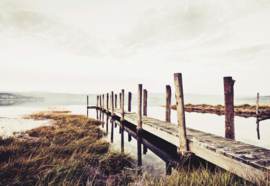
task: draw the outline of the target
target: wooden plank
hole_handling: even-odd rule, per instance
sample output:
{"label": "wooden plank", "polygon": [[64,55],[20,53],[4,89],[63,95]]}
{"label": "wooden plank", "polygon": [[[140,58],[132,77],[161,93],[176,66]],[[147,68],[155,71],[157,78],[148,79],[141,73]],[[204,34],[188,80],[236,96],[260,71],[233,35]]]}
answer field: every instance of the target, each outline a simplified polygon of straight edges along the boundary
{"label": "wooden plank", "polygon": [[174,74],[175,92],[176,101],[177,113],[179,129],[179,136],[180,150],[181,152],[186,151],[188,151],[187,147],[186,132],[185,118],[184,101],[184,97],[182,79],[182,74],[180,73],[176,73]]}

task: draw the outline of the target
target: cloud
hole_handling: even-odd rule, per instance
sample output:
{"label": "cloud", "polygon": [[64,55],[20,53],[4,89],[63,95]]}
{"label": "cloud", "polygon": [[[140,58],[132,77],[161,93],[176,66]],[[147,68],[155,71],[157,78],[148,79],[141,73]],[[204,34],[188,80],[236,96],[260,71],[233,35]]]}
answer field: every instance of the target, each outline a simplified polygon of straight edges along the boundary
{"label": "cloud", "polygon": [[0,34],[5,34],[6,37],[27,37],[38,41],[47,47],[56,50],[60,51],[79,55],[94,56],[100,56],[101,54],[98,48],[97,42],[86,33],[80,30],[67,25],[51,16],[47,15],[41,11],[39,9],[35,4],[34,1],[28,0],[29,1],[19,0],[1,0],[0,5]]}

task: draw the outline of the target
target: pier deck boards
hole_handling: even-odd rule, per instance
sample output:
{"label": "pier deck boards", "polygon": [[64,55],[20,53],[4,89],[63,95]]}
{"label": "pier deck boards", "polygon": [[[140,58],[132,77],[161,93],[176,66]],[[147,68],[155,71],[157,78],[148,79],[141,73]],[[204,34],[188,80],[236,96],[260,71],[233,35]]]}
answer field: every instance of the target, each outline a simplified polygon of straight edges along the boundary
{"label": "pier deck boards", "polygon": [[[269,172],[270,166],[270,150],[252,145],[204,132],[189,128],[186,128],[187,139],[188,143],[188,150],[200,157],[239,176],[245,179],[254,183],[259,179],[264,180],[268,180],[267,172]],[[142,126],[143,130],[147,131],[179,147],[179,139],[178,126],[174,124],[148,117],[142,115]],[[125,120],[137,126],[137,120],[138,116],[137,113],[125,111],[124,116]],[[114,110],[115,115],[121,117],[121,110],[116,108]],[[109,107],[109,113],[111,110]]]}

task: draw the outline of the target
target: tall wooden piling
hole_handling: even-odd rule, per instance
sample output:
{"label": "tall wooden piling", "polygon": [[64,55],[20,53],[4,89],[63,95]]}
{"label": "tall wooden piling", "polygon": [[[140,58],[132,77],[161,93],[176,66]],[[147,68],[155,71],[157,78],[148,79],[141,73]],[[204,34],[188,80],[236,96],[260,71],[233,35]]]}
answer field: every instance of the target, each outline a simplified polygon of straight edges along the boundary
{"label": "tall wooden piling", "polygon": [[233,77],[224,77],[224,89],[225,107],[225,136],[226,138],[235,139],[234,122],[234,88],[233,90],[234,83],[235,81],[231,78]]}
{"label": "tall wooden piling", "polygon": [[104,106],[104,93],[102,96],[102,109],[103,111],[105,107]]}
{"label": "tall wooden piling", "polygon": [[109,93],[107,93],[107,106],[106,111],[108,114],[109,110]]}
{"label": "tall wooden piling", "polygon": [[114,99],[114,94],[112,90],[111,92],[111,116],[114,116],[114,100],[113,97]]}
{"label": "tall wooden piling", "polygon": [[259,112],[259,93],[257,93],[257,97],[256,106],[256,114],[258,118]]}
{"label": "tall wooden piling", "polygon": [[117,108],[117,94],[115,94],[115,108]]}
{"label": "tall wooden piling", "polygon": [[124,121],[124,89],[122,89],[122,92],[121,97],[122,95],[121,100],[121,121]]}
{"label": "tall wooden piling", "polygon": [[87,94],[87,108],[89,105],[89,96]]}
{"label": "tall wooden piling", "polygon": [[115,121],[111,118],[111,143],[113,143],[113,139],[114,129],[113,125],[114,126],[113,122]]}
{"label": "tall wooden piling", "polygon": [[180,151],[183,152],[189,150],[187,149],[186,130],[185,119],[184,100],[183,86],[182,79],[182,74],[180,73],[175,73],[174,76],[175,92],[177,111],[178,122],[179,130],[179,137],[180,147]]}
{"label": "tall wooden piling", "polygon": [[166,85],[166,106],[165,121],[167,122],[171,122],[171,89],[170,85]]}
{"label": "tall wooden piling", "polygon": [[121,151],[123,154],[124,150],[124,127],[123,122],[120,127],[121,129]]}
{"label": "tall wooden piling", "polygon": [[147,91],[148,90],[144,89],[143,94],[143,115],[146,116],[147,116]]}
{"label": "tall wooden piling", "polygon": [[142,105],[142,84],[139,84],[138,87],[138,121],[137,128],[137,132],[141,132],[142,128],[142,107],[141,109]]}
{"label": "tall wooden piling", "polygon": [[97,96],[97,101],[96,106],[98,109],[99,97],[100,96]]}
{"label": "tall wooden piling", "polygon": [[130,91],[128,94],[128,111],[131,112],[131,107],[132,93]]}
{"label": "tall wooden piling", "polygon": [[100,100],[100,111],[102,108],[102,96],[101,95],[99,96]]}
{"label": "tall wooden piling", "polygon": [[121,97],[121,93],[119,93],[119,100],[120,110],[122,105],[121,103],[121,99],[122,101]]}

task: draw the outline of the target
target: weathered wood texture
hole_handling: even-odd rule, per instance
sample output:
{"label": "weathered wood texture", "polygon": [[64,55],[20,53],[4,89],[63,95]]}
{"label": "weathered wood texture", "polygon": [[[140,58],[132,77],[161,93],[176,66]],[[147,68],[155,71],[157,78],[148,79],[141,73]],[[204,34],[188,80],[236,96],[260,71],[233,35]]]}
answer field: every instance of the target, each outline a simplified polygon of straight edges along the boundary
{"label": "weathered wood texture", "polygon": [[139,133],[142,129],[142,84],[139,84],[138,87],[138,110],[137,125],[137,130]]}
{"label": "weathered wood texture", "polygon": [[147,91],[145,88],[143,91],[143,115],[146,116],[147,116]]}
{"label": "weathered wood texture", "polygon": [[175,73],[174,75],[175,93],[176,100],[177,114],[179,129],[179,135],[180,151],[188,151],[187,147],[186,132],[185,118],[184,101],[184,97],[182,81],[182,74],[180,73]]}
{"label": "weathered wood texture", "polygon": [[167,122],[171,122],[171,89],[170,85],[166,85],[166,106],[165,121]]}
{"label": "weathered wood texture", "polygon": [[99,96],[97,96],[97,100],[96,107],[98,107],[99,100]]}
{"label": "weathered wood texture", "polygon": [[233,91],[234,79],[233,81],[232,77],[224,77],[224,89],[225,107],[225,136],[226,138],[235,139],[234,122],[234,89]]}
{"label": "weathered wood texture", "polygon": [[128,111],[131,112],[131,105],[132,97],[132,93],[130,91],[128,94]]}
{"label": "weathered wood texture", "polygon": [[[270,150],[252,145],[219,136],[189,128],[186,128],[186,132],[188,149],[197,156],[198,156],[227,170],[232,172],[237,175],[254,183],[255,183],[257,178],[267,179],[266,171],[269,171],[270,167]],[[179,127],[175,124],[169,123],[165,121],[161,121],[150,117],[142,116],[142,120],[143,130],[147,131],[179,147]],[[138,114],[126,111],[125,112],[125,120],[135,125],[139,124],[138,123]],[[121,115],[121,109],[115,109],[115,114],[120,117]],[[147,147],[151,150],[151,148]]]}

